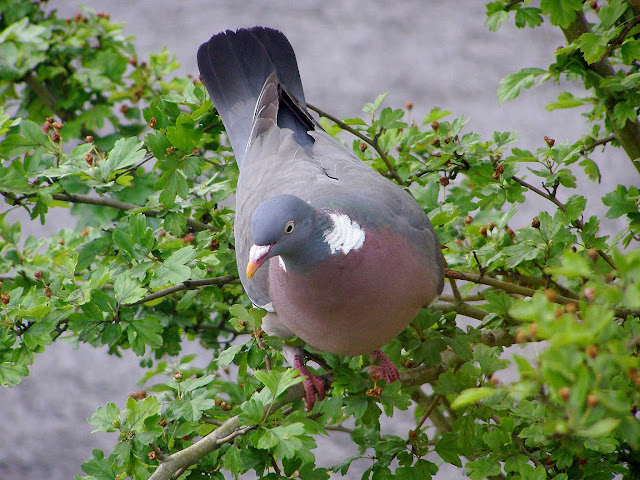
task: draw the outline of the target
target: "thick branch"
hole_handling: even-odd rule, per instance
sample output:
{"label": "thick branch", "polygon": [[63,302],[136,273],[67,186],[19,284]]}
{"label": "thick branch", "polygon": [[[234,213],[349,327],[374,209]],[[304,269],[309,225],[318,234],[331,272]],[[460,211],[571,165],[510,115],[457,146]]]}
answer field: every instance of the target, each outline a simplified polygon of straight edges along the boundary
{"label": "thick branch", "polygon": [[[180,451],[165,457],[165,459],[151,476],[149,480],[170,480],[175,472],[181,469],[197,463],[200,459],[241,435],[255,428],[257,425],[241,426],[238,416],[234,416],[225,422],[215,430],[192,445]],[[440,374],[464,362],[451,350],[446,350],[442,355],[442,363],[435,367],[419,367],[401,372],[400,377],[403,387],[416,386],[437,380]],[[283,406],[303,398],[305,394],[304,385],[300,383],[293,386],[288,389],[283,399],[265,408],[265,412],[275,412]],[[514,337],[502,330],[489,330],[482,333],[481,342],[491,346],[503,345],[502,346],[512,345],[515,341]],[[332,381],[333,375],[323,375],[322,377],[325,383]]]}
{"label": "thick branch", "polygon": [[[85,195],[76,195],[61,193],[52,194],[53,199],[66,202],[88,204],[103,206],[125,211],[132,210],[138,210],[144,208],[138,205],[133,204],[106,197],[96,197]],[[189,227],[195,231],[214,230],[212,226],[189,218],[185,221]],[[160,214],[159,210],[150,209],[141,211],[145,216],[156,217]]]}
{"label": "thick branch", "polygon": [[29,88],[44,104],[48,109],[64,121],[66,121],[68,116],[67,113],[56,108],[56,100],[48,89],[41,83],[37,79],[34,73],[31,73],[24,78],[25,82]]}
{"label": "thick branch", "polygon": [[221,446],[255,427],[251,426],[241,427],[238,416],[234,416],[225,422],[215,430],[195,443],[185,449],[166,457],[165,461],[161,462],[159,466],[151,476],[149,480],[170,480],[173,474],[181,468],[185,468],[196,463],[202,458],[217,449]]}
{"label": "thick branch", "polygon": [[390,161],[387,155],[380,147],[377,141],[375,141],[366,136],[332,115],[327,113],[312,105],[307,104],[308,108],[314,111],[320,115],[327,118],[338,125],[342,129],[347,131],[372,147],[384,162],[390,174],[398,184],[404,185],[404,183],[397,173]]}
{"label": "thick branch", "polygon": [[461,303],[453,303],[437,302],[427,307],[434,310],[439,311],[442,313],[449,313],[454,312],[479,320],[483,320],[489,312],[473,306],[463,302]]}
{"label": "thick branch", "polygon": [[[635,168],[640,172],[640,126],[637,121],[628,121],[621,127],[613,119],[613,111],[617,101],[611,96],[601,90],[595,86],[596,94],[605,100],[605,106],[608,118],[609,118],[616,137],[627,154]],[[565,36],[569,42],[573,42],[583,34],[591,32],[591,29],[582,11],[577,11],[575,20],[566,28],[562,29]],[[596,63],[588,65],[589,68],[603,77],[607,77],[615,75],[615,71],[606,57]]]}

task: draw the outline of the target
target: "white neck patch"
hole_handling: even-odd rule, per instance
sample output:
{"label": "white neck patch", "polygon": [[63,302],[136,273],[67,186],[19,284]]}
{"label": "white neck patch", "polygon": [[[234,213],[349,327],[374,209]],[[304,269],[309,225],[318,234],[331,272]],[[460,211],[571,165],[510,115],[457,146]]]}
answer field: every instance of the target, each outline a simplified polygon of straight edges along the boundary
{"label": "white neck patch", "polygon": [[343,214],[330,213],[329,215],[333,223],[333,227],[324,232],[324,240],[328,245],[332,254],[339,252],[346,254],[353,250],[357,251],[361,248],[365,240],[365,232],[356,222],[351,220],[347,215]]}
{"label": "white neck patch", "polygon": [[279,264],[283,271],[286,272],[287,270],[285,263],[281,256],[278,256]]}

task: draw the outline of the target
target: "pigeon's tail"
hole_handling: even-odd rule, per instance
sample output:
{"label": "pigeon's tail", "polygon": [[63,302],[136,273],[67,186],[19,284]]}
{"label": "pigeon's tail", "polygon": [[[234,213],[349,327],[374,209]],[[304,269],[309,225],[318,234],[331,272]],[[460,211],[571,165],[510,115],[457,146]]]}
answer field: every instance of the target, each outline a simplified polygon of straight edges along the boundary
{"label": "pigeon's tail", "polygon": [[277,30],[261,27],[254,27],[249,29],[240,29],[235,32],[229,30],[216,35],[199,47],[197,58],[201,77],[226,128],[237,160],[240,166],[251,137],[255,119],[261,114],[257,107],[269,82],[277,87],[278,96],[277,105],[277,122],[280,127],[292,129],[298,142],[305,146],[314,141],[306,132],[314,128],[314,123],[307,111],[302,85],[294,52],[287,38]]}

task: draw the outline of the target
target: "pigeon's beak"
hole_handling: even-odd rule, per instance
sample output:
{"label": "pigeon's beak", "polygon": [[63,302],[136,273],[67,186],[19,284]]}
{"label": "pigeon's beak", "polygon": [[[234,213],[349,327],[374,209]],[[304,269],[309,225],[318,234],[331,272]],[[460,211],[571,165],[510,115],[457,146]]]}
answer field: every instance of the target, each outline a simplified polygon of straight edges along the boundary
{"label": "pigeon's beak", "polygon": [[246,268],[246,275],[249,280],[255,273],[258,269],[267,258],[273,246],[274,245],[253,245],[250,250],[249,261]]}

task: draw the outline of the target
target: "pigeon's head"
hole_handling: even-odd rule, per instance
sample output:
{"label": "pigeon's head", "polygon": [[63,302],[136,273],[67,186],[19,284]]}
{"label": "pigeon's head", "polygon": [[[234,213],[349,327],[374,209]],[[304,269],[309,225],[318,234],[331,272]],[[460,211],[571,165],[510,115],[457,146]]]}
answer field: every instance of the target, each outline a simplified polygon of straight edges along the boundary
{"label": "pigeon's head", "polygon": [[314,241],[322,238],[322,232],[320,224],[322,213],[295,195],[282,194],[268,199],[259,205],[253,213],[252,222],[252,233],[254,243],[250,251],[250,256],[246,271],[247,278],[251,278],[266,259],[279,255],[294,262],[312,258],[315,249]]}

